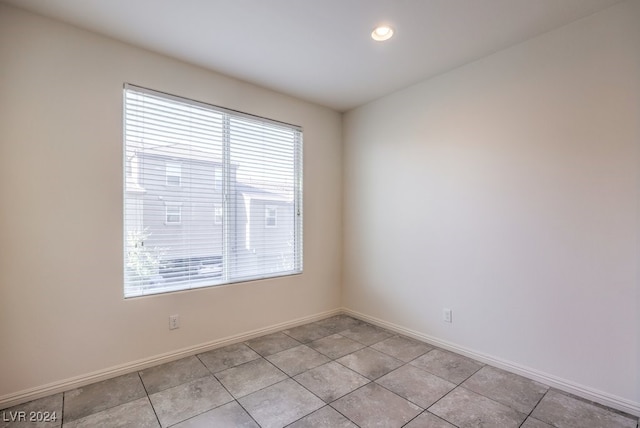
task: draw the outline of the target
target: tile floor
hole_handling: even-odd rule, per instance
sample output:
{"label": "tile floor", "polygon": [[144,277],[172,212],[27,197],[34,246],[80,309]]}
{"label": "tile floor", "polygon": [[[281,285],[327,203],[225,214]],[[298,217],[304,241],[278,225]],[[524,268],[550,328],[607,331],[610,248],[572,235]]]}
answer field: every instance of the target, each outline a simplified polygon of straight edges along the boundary
{"label": "tile floor", "polygon": [[[344,315],[334,317],[222,348],[87,386],[0,411],[0,427],[193,427],[367,427],[450,428],[454,427],[541,428],[555,427],[596,428],[638,428],[638,419],[567,395],[544,385],[461,356],[393,333]],[[17,416],[47,416],[44,412],[56,413],[56,420],[42,423],[12,422]]]}

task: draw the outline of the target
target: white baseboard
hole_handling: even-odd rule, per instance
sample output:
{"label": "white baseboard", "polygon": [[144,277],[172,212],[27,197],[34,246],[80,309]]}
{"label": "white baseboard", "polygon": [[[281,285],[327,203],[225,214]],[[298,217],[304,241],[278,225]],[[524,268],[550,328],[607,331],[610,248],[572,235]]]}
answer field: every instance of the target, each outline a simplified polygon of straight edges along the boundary
{"label": "white baseboard", "polygon": [[629,400],[604,392],[552,375],[527,367],[451,343],[374,317],[369,316],[347,308],[343,308],[343,313],[398,333],[465,356],[545,384],[549,386],[569,393],[593,402],[607,406],[640,418],[640,403]]}
{"label": "white baseboard", "polygon": [[55,382],[2,396],[0,396],[0,410],[50,395],[66,391],[104,380],[144,369],[225,346],[249,340],[253,338],[312,322],[343,313],[401,334],[477,360],[536,381],[594,402],[640,417],[640,403],[635,402],[582,385],[530,368],[445,341],[347,308],[341,308],[258,329],[147,358]]}
{"label": "white baseboard", "polygon": [[258,329],[189,347],[112,367],[40,386],[9,394],[0,397],[0,410],[58,393],[85,386],[97,382],[148,368],[154,366],[201,353],[225,346],[249,340],[253,338],[298,326],[343,313],[342,308],[329,311]]}

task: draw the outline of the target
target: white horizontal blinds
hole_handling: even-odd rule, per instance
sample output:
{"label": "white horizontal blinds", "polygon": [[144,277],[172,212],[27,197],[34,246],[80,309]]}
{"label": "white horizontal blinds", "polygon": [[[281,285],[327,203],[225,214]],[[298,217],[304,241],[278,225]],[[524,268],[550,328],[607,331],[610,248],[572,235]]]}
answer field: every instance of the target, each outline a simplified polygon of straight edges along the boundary
{"label": "white horizontal blinds", "polygon": [[302,267],[301,189],[302,165],[301,161],[302,135],[298,128],[240,114],[208,105],[126,85],[125,90],[125,208],[124,219],[125,241],[125,296],[131,296],[191,288],[299,272]]}
{"label": "white horizontal blinds", "polygon": [[230,198],[230,207],[237,222],[229,227],[235,235],[234,241],[238,244],[230,268],[230,275],[236,279],[249,278],[284,273],[296,270],[296,167],[295,160],[297,131],[252,119],[232,117],[229,125],[230,145],[230,163],[236,178],[237,198]]}

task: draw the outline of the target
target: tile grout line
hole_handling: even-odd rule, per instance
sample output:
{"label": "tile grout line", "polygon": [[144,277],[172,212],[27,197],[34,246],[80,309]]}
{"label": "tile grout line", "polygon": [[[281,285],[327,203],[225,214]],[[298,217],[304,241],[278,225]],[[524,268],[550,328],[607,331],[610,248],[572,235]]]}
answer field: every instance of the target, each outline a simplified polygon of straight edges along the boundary
{"label": "tile grout line", "polygon": [[[197,354],[196,357],[202,363],[212,376],[224,389],[232,398],[232,401],[229,402],[216,407],[207,411],[210,411],[216,409],[222,406],[233,402],[237,403],[250,418],[260,427],[261,426],[246,409],[242,405],[238,400],[217,377],[214,372],[210,370],[208,366],[200,359],[199,354]],[[250,347],[243,342],[240,342],[247,346],[251,349]],[[246,363],[259,359],[257,358]],[[207,412],[203,412],[202,414]],[[195,415],[198,416],[200,415]]]}
{"label": "tile grout line", "polygon": [[[375,380],[369,382],[374,383],[378,386],[410,403],[416,406],[421,409],[421,410],[420,414],[427,410],[427,408],[423,407],[417,403],[408,398],[406,398],[401,396],[397,393],[389,389],[383,385],[375,381],[385,376],[386,374],[384,375],[379,377]],[[402,367],[404,366],[401,366],[396,369],[392,370],[392,372]]]}
{"label": "tile grout line", "polygon": [[[360,428],[360,424],[359,426],[355,421],[351,420],[348,416],[344,414],[334,407],[329,404],[327,404],[327,407],[329,407],[333,410],[335,411],[342,416],[348,421],[355,425],[356,427]],[[333,401],[337,401],[337,399]],[[347,395],[346,393],[345,395]],[[340,398],[342,398],[341,396]]]}
{"label": "tile grout line", "polygon": [[[330,405],[345,396],[350,394],[372,383],[374,383],[378,386],[416,406],[421,410],[419,414],[414,418],[412,420],[416,418],[421,414],[428,410],[410,400],[400,396],[394,392],[388,389],[375,381],[383,377],[387,374],[407,365],[412,361],[422,356],[427,354],[432,351],[440,348],[435,347],[407,362],[401,360],[382,351],[379,351],[371,346],[393,337],[404,337],[398,334],[393,334],[393,335],[379,340],[375,342],[368,345],[364,343],[353,338],[350,338],[341,334],[342,333],[350,329],[351,328],[347,328],[336,333],[329,334],[325,336],[321,337],[316,340],[320,340],[331,335],[336,334],[340,336],[353,341],[364,346],[364,347],[346,354],[336,358],[332,358],[324,354],[322,354],[326,356],[332,360],[328,362],[335,362],[337,363],[346,369],[351,371],[363,377],[368,380],[368,382],[352,391],[348,392],[337,398],[330,403],[325,403],[325,406],[321,407],[329,406],[336,411],[342,415],[357,426],[357,424],[332,406]],[[371,379],[367,377],[338,361],[337,360],[367,348],[370,348],[371,350],[376,351],[397,361],[403,363],[400,366],[374,379]],[[448,392],[445,396],[454,390],[470,377],[486,365],[484,364],[472,373],[459,384],[455,386],[452,390]],[[288,377],[297,383],[297,384],[301,386],[307,391],[317,397],[324,402],[321,398],[301,384],[295,379],[291,376]],[[297,339],[282,331],[282,333],[291,338],[305,345],[306,344]],[[446,381],[450,382],[450,381],[427,371],[422,370],[428,373]],[[275,365],[268,360],[266,356],[259,354],[262,358]],[[299,420],[304,418],[315,412],[305,415],[298,419]],[[451,422],[445,420],[441,418],[436,415],[433,416],[437,417],[449,423]],[[255,349],[251,348],[249,344],[245,343],[248,346],[256,352],[258,352]],[[309,343],[313,342],[314,340],[307,342]],[[279,351],[281,352],[287,351],[285,350]],[[309,346],[309,348],[314,349]],[[316,350],[316,352],[321,352]],[[278,354],[274,353],[273,355]],[[416,368],[423,370],[417,367]],[[295,421],[291,423],[295,423]],[[385,329],[382,330],[386,331]]]}
{"label": "tile grout line", "polygon": [[[301,387],[306,391],[321,400],[324,405],[310,413],[302,416],[296,420],[286,425],[287,427],[326,407],[328,407],[335,411],[357,427],[360,428],[358,424],[347,416],[331,405],[333,403],[347,395],[356,391],[374,382],[372,380],[337,361],[338,359],[369,347],[363,343],[342,335],[340,333],[349,329],[344,329],[335,333],[331,333],[313,340],[304,343],[283,331],[284,334],[299,342],[318,353],[330,359],[325,363],[297,374],[298,375],[330,363],[334,362],[340,365],[350,371],[364,377],[369,382],[336,398],[329,403],[325,402],[323,399],[296,380],[293,375],[288,377]],[[365,346],[364,347],[336,358],[333,358],[311,347],[307,344],[333,335],[338,335],[350,340]],[[262,358],[266,360],[266,356]]]}
{"label": "tile grout line", "polygon": [[[435,405],[449,395],[459,388],[461,388],[463,383],[465,382],[480,370],[487,365],[482,362],[482,366],[476,370],[466,378],[459,383],[453,388],[439,399],[426,409],[424,410],[426,411]],[[450,421],[440,417],[436,414],[433,414],[437,417],[457,427],[457,425]],[[455,383],[441,377],[432,373],[427,370],[423,370],[426,372],[452,383]],[[481,394],[475,393],[490,400],[496,403],[501,404],[494,400]],[[441,348],[435,347],[432,351]],[[430,351],[422,355],[427,355]],[[458,354],[452,353],[455,355],[460,355]],[[415,359],[420,358],[419,356]],[[474,391],[470,391],[474,393]]]}
{"label": "tile grout line", "polygon": [[[381,387],[413,404],[423,410],[420,413],[403,425],[405,427],[423,414],[427,413],[457,428],[458,426],[428,411],[428,408],[457,388],[460,385],[457,385],[429,406],[425,408],[418,404],[408,398],[402,397],[376,381],[391,373],[404,367],[409,366],[451,383],[454,383],[450,381],[421,368],[410,364],[412,362],[438,348],[437,347],[433,347],[408,361],[401,360],[383,351],[373,348],[374,345],[388,339],[384,339],[369,346],[370,347],[375,350],[398,360],[402,362],[403,364],[397,368],[379,377],[372,381]],[[406,338],[400,334],[396,334],[390,338],[397,337]]]}
{"label": "tile grout line", "polygon": [[422,415],[426,413],[446,423],[451,425],[455,428],[460,428],[459,426],[448,421],[442,418],[435,414],[430,412],[426,409],[425,410],[412,419],[402,426],[403,428],[407,426],[413,421]]}
{"label": "tile grout line", "polygon": [[[293,377],[295,376],[289,376],[288,374],[281,370],[273,363],[267,359],[267,356],[262,356],[262,355],[258,353],[261,357],[262,358],[268,362],[273,365],[279,370],[283,372],[287,377],[298,385],[300,385],[303,389],[319,399],[324,405],[310,413],[304,415],[287,425],[285,426],[289,426],[298,421],[308,416],[325,407],[329,407],[337,412],[343,416],[348,420],[358,427],[359,427],[356,423],[340,412],[332,406],[330,404],[332,403],[327,403],[320,397],[299,382]],[[330,361],[310,369],[306,370],[301,373],[298,374],[300,374],[304,373],[309,370],[313,370],[315,368],[320,367],[327,364],[331,362],[335,362],[341,365],[343,365],[339,363],[334,359],[326,355],[324,356],[328,358],[329,358]],[[320,352],[301,342],[299,340],[292,337],[285,333],[284,334],[301,343],[302,343],[302,345],[306,346],[310,349],[312,349],[322,355],[325,355]],[[355,391],[350,391],[332,401],[333,402],[334,402],[350,393],[356,391],[354,390]],[[250,395],[254,393],[267,388],[270,386],[276,385],[274,384],[273,384],[256,391],[255,391],[247,395]],[[360,375],[360,374],[345,366],[342,366],[349,370]],[[328,335],[317,339],[315,340],[320,340],[333,334]],[[279,352],[283,352],[287,350],[293,348],[288,348],[281,351]],[[367,385],[373,381],[366,379],[370,381],[364,385]],[[285,379],[277,383],[283,382],[289,379]],[[277,354],[278,353],[273,353],[275,354],[270,354],[269,356]],[[256,349],[250,348],[253,349],[256,353],[258,352],[254,350]],[[311,341],[307,343],[310,343],[314,341]],[[346,329],[345,330],[341,330],[341,331],[345,331]],[[334,334],[338,334],[339,333],[334,333]],[[246,345],[250,347],[248,344]],[[245,411],[249,412],[245,409]]]}
{"label": "tile grout line", "polygon": [[[169,428],[213,410],[235,401],[235,398],[217,378],[202,361],[196,354],[195,356],[199,361],[205,368],[210,374],[186,382],[158,391],[154,394],[162,392],[170,389],[179,387],[188,384],[196,382],[206,378],[210,376],[220,384],[229,394],[232,398],[232,400],[228,402],[218,405],[189,417],[183,420],[179,421],[167,426],[166,428]],[[144,387],[151,405],[155,414],[155,408],[151,402],[150,397],[143,382]],[[162,427],[162,424],[159,425]],[[156,415],[157,418],[157,412]]]}
{"label": "tile grout line", "polygon": [[66,395],[66,391],[62,393],[62,403],[61,416],[60,421],[61,419],[60,428],[62,428],[64,424],[64,406]]}
{"label": "tile grout line", "polygon": [[[435,405],[449,395],[459,388],[461,388],[485,398],[499,405],[504,406],[521,414],[525,415],[525,414],[505,404],[499,402],[481,393],[468,389],[463,386],[464,383],[483,368],[486,367],[492,367],[486,364],[480,363],[483,365],[468,376],[447,393],[435,402],[424,411],[426,411]],[[437,417],[457,427],[454,423],[441,417],[436,414],[433,414]],[[526,415],[523,421],[519,426],[519,427],[525,422],[529,415]],[[541,398],[531,411],[530,413],[533,411],[542,398]],[[428,371],[423,369],[426,372],[438,377],[438,376]],[[446,379],[440,377],[442,379],[452,382]],[[455,355],[459,355],[460,354],[452,353]],[[437,347],[433,349],[441,349]],[[543,396],[546,395],[546,391]],[[472,359],[470,360],[477,361]]]}
{"label": "tile grout line", "polygon": [[[282,370],[273,363],[266,357],[277,354],[280,352],[284,352],[290,349],[292,349],[298,346],[304,346],[317,352],[321,355],[323,355],[329,359],[329,361],[325,363],[310,369],[303,371],[302,373],[327,364],[331,362],[338,362],[334,360],[336,360],[308,346],[308,344],[316,340],[320,340],[326,337],[330,336],[334,334],[338,334],[340,333],[330,333],[324,336],[318,338],[314,340],[311,340],[305,343],[294,337],[288,334],[284,330],[280,332],[287,336],[299,343],[300,344],[292,347],[284,349],[278,352],[272,353],[274,354],[264,355],[260,354],[257,350],[250,346],[250,344],[246,342],[243,343],[258,354],[261,358],[269,363],[284,374],[287,378],[275,383],[271,385],[265,386],[265,387],[252,392],[246,395],[247,396],[260,391],[287,380],[291,380],[318,399],[323,403],[323,406],[309,413],[302,416],[296,420],[295,420],[285,426],[289,426],[295,423],[300,420],[305,418],[319,410],[325,407],[329,407],[344,417],[352,423],[358,427],[360,427],[356,423],[340,412],[332,406],[330,404],[332,403],[327,403],[320,397],[299,382],[292,376]],[[254,419],[246,408],[229,392],[235,400],[248,415],[260,426],[260,424]],[[334,402],[350,393],[356,390],[345,393],[331,402]],[[342,365],[343,364],[338,363],[347,369],[355,373],[360,374],[347,367]],[[367,378],[368,382],[364,386],[373,382]],[[339,332],[345,331],[348,329],[344,329]],[[299,373],[294,376],[300,375]],[[212,373],[214,376],[216,374]],[[236,366],[236,367],[240,366],[241,365]],[[365,349],[361,348],[359,349]],[[358,352],[354,351],[352,352]]]}
{"label": "tile grout line", "polygon": [[[521,428],[530,417],[534,419],[536,419],[532,417],[532,415],[535,410],[542,401],[547,394],[551,388],[546,385],[544,386],[547,386],[547,389],[544,393],[532,408],[523,421],[520,425]],[[542,421],[540,422],[547,423],[543,421]]]}
{"label": "tile grout line", "polygon": [[[453,393],[460,385],[457,385],[441,397],[428,407],[425,411],[430,411],[428,410],[437,404],[437,403],[441,401],[446,397]],[[447,422],[457,427],[459,426],[450,421],[441,417],[434,413],[432,414]],[[432,413],[432,412],[428,412],[431,413]]]}
{"label": "tile grout line", "polygon": [[251,420],[255,422],[258,427],[261,427],[257,420],[254,419],[254,418],[248,410],[234,397],[234,402],[236,402],[241,409],[248,415]]}
{"label": "tile grout line", "polygon": [[159,417],[153,404],[151,400],[146,386],[141,376],[140,371],[138,371],[137,374],[143,387],[145,391],[146,397],[153,411],[157,421],[158,421],[158,426],[162,428],[162,423],[160,422]]}
{"label": "tile grout line", "polygon": [[359,426],[356,422],[352,420],[346,415],[345,415],[337,409],[332,405],[334,403],[340,399],[365,387],[374,382],[370,380],[369,380],[369,382],[353,390],[334,400],[330,403],[328,403],[329,406],[336,411],[342,415],[357,426]]}
{"label": "tile grout line", "polygon": [[[364,346],[364,347],[336,358],[332,358],[325,354],[322,354],[330,358],[330,362],[334,362],[351,371],[363,377],[369,381],[365,384],[336,398],[330,403],[326,403],[323,407],[328,406],[335,411],[344,417],[356,426],[359,427],[359,425],[341,412],[333,406],[331,404],[348,395],[364,387],[373,383],[396,395],[398,395],[374,381],[384,376],[385,375],[380,376],[373,380],[368,378],[360,373],[357,372],[351,368],[346,366],[337,360],[346,356],[362,350],[363,349],[371,348],[373,350],[402,362],[403,364],[394,370],[404,366],[404,365],[408,364],[386,353],[379,351],[371,347],[374,345],[388,339],[389,338],[398,336],[397,334],[381,340],[369,345],[343,335],[339,333],[341,333],[350,329],[345,329],[335,333],[316,339],[316,340],[320,340],[326,337],[330,336],[334,334],[338,335],[346,339],[351,340]],[[414,403],[407,399],[407,401],[415,405],[421,410],[423,408]],[[308,390],[304,385],[300,385],[305,389],[313,394],[313,392]],[[423,410],[414,418],[412,420],[416,418],[425,411]],[[308,415],[299,418],[302,419]],[[317,352],[321,352],[316,350]],[[321,399],[323,402],[325,401]],[[409,423],[410,421],[406,422]]]}
{"label": "tile grout line", "polygon": [[[254,393],[265,389],[269,387],[285,381],[287,380],[291,380],[308,392],[320,400],[324,405],[310,413],[306,414],[286,425],[289,426],[306,417],[325,407],[330,407],[336,411],[341,414],[328,403],[327,403],[320,397],[300,383],[294,377],[289,375],[282,370],[273,363],[266,358],[271,355],[275,355],[278,353],[271,354],[267,356],[262,356],[264,355],[258,353],[260,357],[274,366],[279,370],[283,372],[288,378],[271,385],[265,387],[255,391],[247,395],[250,395]],[[302,344],[296,346],[306,346],[310,349],[313,349],[306,344],[295,338],[289,335],[283,331],[283,335],[284,334]],[[307,371],[327,364],[336,360],[324,355],[331,360],[330,361],[310,369],[306,370]],[[288,348],[279,352],[283,352],[293,348]],[[258,352],[247,344],[252,350],[257,353]],[[315,340],[319,340],[328,336],[324,336]],[[314,349],[314,351],[320,353],[318,354],[325,355],[318,351]],[[243,407],[244,410],[249,414],[248,410]],[[355,424],[355,423],[343,415],[350,421]],[[298,373],[296,376],[302,373]],[[314,341],[310,341],[310,343]]]}

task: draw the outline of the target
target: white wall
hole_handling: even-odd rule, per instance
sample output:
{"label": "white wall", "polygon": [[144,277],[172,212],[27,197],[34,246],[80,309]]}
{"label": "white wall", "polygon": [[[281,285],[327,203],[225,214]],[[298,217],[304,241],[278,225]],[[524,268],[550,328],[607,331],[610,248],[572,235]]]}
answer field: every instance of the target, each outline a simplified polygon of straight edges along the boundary
{"label": "white wall", "polygon": [[[590,17],[383,98],[347,113],[344,122],[344,268],[343,305],[352,310],[415,332],[560,381],[640,411],[640,297],[638,284],[640,97],[640,0],[620,4]],[[441,322],[443,307],[453,308],[453,324]]]}
{"label": "white wall", "polygon": [[[341,255],[341,117],[338,113],[25,12],[0,4],[0,402],[21,392],[52,383],[255,330],[337,309],[340,305]],[[122,298],[122,83],[127,82],[303,126],[305,147],[305,273],[299,276],[127,300]],[[168,315],[176,313],[182,318],[180,330],[168,331]]]}

